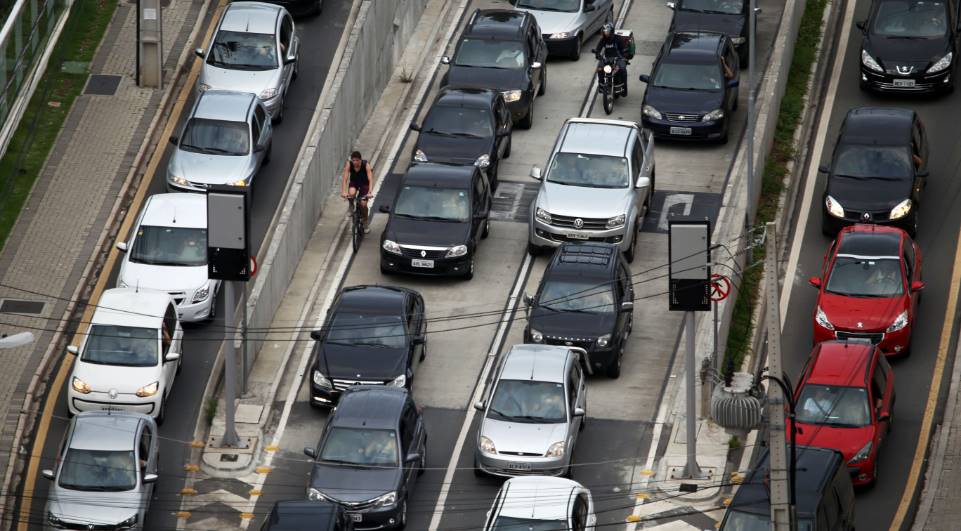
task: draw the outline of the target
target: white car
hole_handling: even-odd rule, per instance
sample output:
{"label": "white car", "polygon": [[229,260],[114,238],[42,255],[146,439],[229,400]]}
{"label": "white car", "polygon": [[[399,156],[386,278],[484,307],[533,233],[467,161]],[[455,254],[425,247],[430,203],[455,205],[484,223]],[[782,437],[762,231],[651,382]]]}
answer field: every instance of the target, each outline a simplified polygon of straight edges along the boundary
{"label": "white car", "polygon": [[590,491],[575,481],[565,478],[542,476],[524,476],[510,479],[503,484],[488,515],[484,530],[489,531],[504,529],[540,529],[586,531],[594,531],[596,522],[593,500]]}
{"label": "white car", "polygon": [[124,288],[105,290],[99,301],[83,343],[79,346],[69,346],[67,350],[76,357],[68,389],[68,407],[71,415],[86,411],[128,411],[149,415],[161,424],[165,416],[165,403],[181,365],[181,349],[183,333],[174,304],[169,296],[162,292]]}
{"label": "white car", "polygon": [[136,222],[129,241],[117,243],[117,248],[125,253],[118,277],[117,287],[164,291],[171,296],[176,304],[179,318],[186,323],[215,318],[216,297],[221,281],[208,279],[207,256],[207,219],[205,194],[171,193],[149,196]]}

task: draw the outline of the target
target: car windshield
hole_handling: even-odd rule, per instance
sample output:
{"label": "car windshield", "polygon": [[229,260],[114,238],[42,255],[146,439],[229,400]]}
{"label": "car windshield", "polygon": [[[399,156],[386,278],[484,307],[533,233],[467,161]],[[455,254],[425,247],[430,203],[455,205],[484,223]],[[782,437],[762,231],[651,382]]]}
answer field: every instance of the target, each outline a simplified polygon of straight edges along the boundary
{"label": "car windshield", "polygon": [[492,119],[489,111],[485,109],[439,106],[431,109],[422,126],[422,132],[454,136],[461,136],[483,138],[490,138],[493,134]]}
{"label": "car windshield", "polygon": [[470,219],[470,208],[468,190],[407,185],[402,187],[401,191],[395,203],[393,214],[402,217],[441,221],[465,222]]}
{"label": "car windshield", "polygon": [[614,309],[614,295],[610,285],[606,283],[600,284],[595,283],[573,282],[561,280],[548,280],[543,287],[539,300],[539,305],[552,310],[563,311],[580,311],[592,313],[612,313]]}
{"label": "car windshield", "polygon": [[[770,513],[759,513],[729,510],[722,529],[725,531],[770,531],[771,527],[771,520]],[[797,518],[797,531],[813,531],[813,523],[809,518]]]}
{"label": "car windshield", "polygon": [[157,329],[95,324],[90,327],[88,338],[83,350],[81,360],[87,363],[109,365],[138,367],[155,366],[158,362],[158,343],[159,333]]}
{"label": "car windshield", "polygon": [[874,20],[873,29],[874,34],[887,37],[916,38],[931,38],[944,37],[947,32],[947,13],[946,2],[942,0],[888,0],[881,2]]}
{"label": "car windshield", "polygon": [[237,122],[196,118],[191,118],[186,127],[179,145],[180,150],[198,153],[217,155],[237,156],[249,154],[249,134],[247,124],[243,122]]}
{"label": "car windshield", "polygon": [[827,292],[840,295],[859,297],[893,297],[900,296],[903,292],[903,283],[900,261],[895,257],[864,257],[852,255],[838,255],[835,261],[825,288]]}
{"label": "car windshield", "polygon": [[740,14],[743,10],[743,0],[680,0],[678,3],[678,9],[685,11],[690,11],[719,14]]}
{"label": "car windshield", "polygon": [[899,180],[911,178],[912,174],[911,163],[911,156],[907,147],[862,145],[846,145],[841,147],[835,158],[833,173],[840,176],[871,179],[884,179]]}
{"label": "car windshield", "polygon": [[272,70],[278,68],[279,64],[274,36],[269,34],[240,32],[221,30],[217,34],[207,58],[207,64],[228,69],[249,70]]}
{"label": "car windshield", "polygon": [[518,422],[541,423],[566,423],[566,410],[563,384],[554,382],[544,382],[529,380],[512,380],[506,379],[500,381],[497,386],[488,411],[490,417],[499,420]]}
{"label": "car windshield", "polygon": [[[66,489],[88,491],[125,491],[132,490],[136,485],[136,476],[135,459],[133,451],[107,451],[76,449],[69,449],[64,457],[58,480],[59,486]],[[104,434],[105,439],[111,434]]]}
{"label": "car windshield", "polygon": [[695,91],[716,91],[722,88],[723,75],[719,64],[710,64],[700,63],[696,64],[680,63],[661,63],[657,69],[653,81],[653,86],[663,88]]}
{"label": "car windshield", "polygon": [[320,460],[328,463],[339,464],[384,467],[398,467],[398,452],[395,432],[391,430],[333,427],[327,437],[320,455]]}
{"label": "car windshield", "polygon": [[558,531],[568,529],[567,523],[561,520],[540,520],[503,516],[499,516],[493,524],[490,531]]}
{"label": "car windshield", "polygon": [[463,38],[453,63],[458,66],[498,68],[503,69],[519,69],[527,66],[523,44],[519,41],[510,41]]}
{"label": "car windshield", "polygon": [[864,388],[809,384],[803,387],[797,401],[797,421],[809,424],[831,425],[845,427],[858,427],[870,424],[870,411],[867,392]]}
{"label": "car windshield", "polygon": [[600,188],[628,188],[630,184],[627,158],[621,157],[560,152],[555,155],[547,174],[547,181],[564,185]]}
{"label": "car windshield", "polygon": [[401,316],[387,315],[366,315],[346,313],[338,313],[332,321],[327,338],[327,343],[360,346],[395,348],[404,348],[406,344],[406,336]]}
{"label": "car windshield", "polygon": [[200,228],[167,227],[142,225],[138,230],[130,254],[130,261],[145,264],[171,266],[204,266],[207,262],[207,230]]}
{"label": "car windshield", "polygon": [[517,0],[516,7],[534,10],[565,12],[578,12],[580,9],[581,0]]}

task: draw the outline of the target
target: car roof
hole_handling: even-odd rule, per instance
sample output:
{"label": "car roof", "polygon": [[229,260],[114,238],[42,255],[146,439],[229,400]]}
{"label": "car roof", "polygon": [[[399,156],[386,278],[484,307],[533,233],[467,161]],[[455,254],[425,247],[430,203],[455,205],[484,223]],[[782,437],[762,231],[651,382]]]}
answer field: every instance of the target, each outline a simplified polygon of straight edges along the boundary
{"label": "car roof", "polygon": [[190,193],[165,193],[149,196],[145,205],[141,225],[169,227],[207,228],[206,201],[206,196],[202,194]]}
{"label": "car roof", "polygon": [[500,379],[520,380],[529,380],[547,382],[563,383],[566,375],[565,371],[567,359],[570,352],[569,348],[562,346],[527,344],[520,344],[512,347],[505,357],[503,368],[500,375]]}
{"label": "car roof", "polygon": [[486,89],[468,88],[446,87],[440,91],[434,102],[433,106],[467,107],[470,108],[490,108],[497,94],[494,90]]}
{"label": "car roof", "polygon": [[812,355],[812,364],[806,384],[811,384],[841,386],[862,387],[867,385],[868,374],[867,370],[877,347],[867,342],[836,340],[821,342],[816,346]]}
{"label": "car roof", "polygon": [[268,523],[271,531],[296,531],[304,529],[315,529],[324,523],[328,522],[338,514],[339,506],[331,502],[306,500],[288,500],[276,502],[270,513]]}
{"label": "car roof", "polygon": [[239,122],[246,122],[249,109],[257,95],[249,93],[225,90],[208,90],[201,94],[191,117],[205,119]]}
{"label": "car roof", "polygon": [[396,430],[403,406],[408,396],[406,389],[383,386],[363,385],[348,388],[342,394],[333,417],[330,421],[336,427],[383,429]]}
{"label": "car roof", "polygon": [[631,122],[611,120],[581,119],[572,118],[567,121],[561,133],[562,137],[558,151],[560,152],[605,155],[624,157],[628,152],[630,136],[638,130],[635,123]]}
{"label": "car roof", "polygon": [[849,110],[844,120],[838,142],[840,144],[897,145],[909,145],[911,141],[912,127],[915,114],[913,110],[896,108],[861,107]]}
{"label": "car roof", "polygon": [[134,450],[137,430],[140,424],[146,417],[137,413],[92,411],[79,413],[73,420],[74,426],[69,445],[69,449],[115,451],[125,451]]}
{"label": "car roof", "polygon": [[384,286],[360,285],[348,287],[342,290],[337,308],[338,312],[342,311],[384,314],[401,314],[405,311],[404,304],[406,297],[412,292],[404,288]]}
{"label": "car roof", "polygon": [[838,246],[837,254],[870,257],[888,257],[899,258],[901,249],[901,240],[904,233],[900,229],[893,227],[884,227],[868,224],[861,224],[846,228],[838,235],[840,242]]}
{"label": "car roof", "polygon": [[569,516],[570,501],[575,489],[582,488],[580,484],[570,479],[546,476],[524,476],[508,479],[501,488],[502,500],[498,512],[498,516],[539,520],[566,520]]}
{"label": "car roof", "polygon": [[594,273],[608,278],[618,262],[617,258],[618,248],[616,244],[594,243],[563,243],[556,251],[550,262],[547,275],[559,274],[564,275],[571,274],[579,276]]}
{"label": "car roof", "polygon": [[415,185],[460,188],[471,188],[473,177],[477,170],[474,166],[433,163],[416,163],[409,168],[402,180],[402,185]]}
{"label": "car roof", "polygon": [[219,29],[230,31],[249,33],[274,34],[276,27],[276,21],[281,11],[281,6],[259,2],[250,2],[244,1],[229,4],[226,11]]}
{"label": "car roof", "polygon": [[532,16],[523,11],[500,9],[489,9],[483,10],[479,9],[474,12],[463,33],[463,37],[487,37],[502,40],[519,40],[523,38],[523,30],[526,17]]}
{"label": "car roof", "polygon": [[[814,515],[823,490],[833,479],[838,467],[844,465],[842,454],[834,449],[798,446],[797,451],[797,511],[799,515],[807,516]],[[770,514],[770,502],[768,482],[769,469],[769,450],[765,449],[757,465],[744,483],[740,486],[729,507],[730,509],[759,514]]]}
{"label": "car roof", "polygon": [[722,33],[701,30],[696,31],[679,31],[668,35],[666,43],[666,55],[673,60],[679,59],[700,62],[716,60],[720,42],[724,37]]}
{"label": "car roof", "polygon": [[103,291],[90,324],[116,325],[156,329],[161,327],[164,315],[170,303],[170,295],[162,291],[132,288],[116,288]]}

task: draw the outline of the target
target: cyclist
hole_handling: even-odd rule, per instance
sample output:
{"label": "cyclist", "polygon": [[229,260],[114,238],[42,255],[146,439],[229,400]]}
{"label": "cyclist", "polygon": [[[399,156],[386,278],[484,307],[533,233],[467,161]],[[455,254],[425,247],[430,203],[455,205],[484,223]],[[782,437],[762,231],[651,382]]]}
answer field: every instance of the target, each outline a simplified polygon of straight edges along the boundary
{"label": "cyclist", "polygon": [[[358,205],[365,233],[369,233],[368,218],[368,196],[373,183],[372,168],[369,162],[363,159],[360,151],[353,151],[345,165],[342,178],[342,198],[359,197]],[[346,215],[350,217],[350,212]]]}

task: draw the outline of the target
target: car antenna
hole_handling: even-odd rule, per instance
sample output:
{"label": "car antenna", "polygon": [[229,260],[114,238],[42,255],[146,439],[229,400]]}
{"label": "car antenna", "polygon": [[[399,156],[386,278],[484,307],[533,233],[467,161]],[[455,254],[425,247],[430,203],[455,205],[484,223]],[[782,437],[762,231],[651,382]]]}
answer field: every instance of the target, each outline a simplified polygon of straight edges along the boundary
{"label": "car antenna", "polygon": [[139,287],[140,279],[138,278],[135,285],[135,292],[138,293],[139,293]]}
{"label": "car antenna", "polygon": [[174,206],[173,209],[173,216],[172,223],[175,224],[176,224],[177,220],[177,213],[176,206]]}

